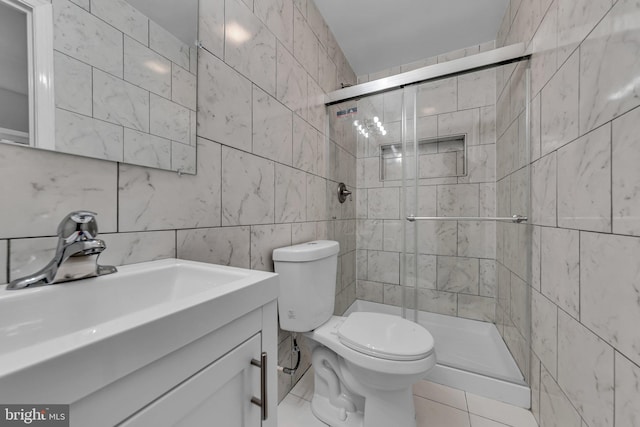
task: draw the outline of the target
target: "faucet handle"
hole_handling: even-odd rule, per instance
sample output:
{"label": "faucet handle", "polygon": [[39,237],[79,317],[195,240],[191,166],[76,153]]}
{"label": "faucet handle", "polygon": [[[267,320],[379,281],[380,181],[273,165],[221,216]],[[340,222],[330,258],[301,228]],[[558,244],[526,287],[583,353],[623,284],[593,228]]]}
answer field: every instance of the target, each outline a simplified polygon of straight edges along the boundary
{"label": "faucet handle", "polygon": [[65,216],[59,225],[57,232],[59,238],[67,243],[84,240],[95,239],[98,233],[98,229],[96,217],[96,213],[88,211],[74,211]]}

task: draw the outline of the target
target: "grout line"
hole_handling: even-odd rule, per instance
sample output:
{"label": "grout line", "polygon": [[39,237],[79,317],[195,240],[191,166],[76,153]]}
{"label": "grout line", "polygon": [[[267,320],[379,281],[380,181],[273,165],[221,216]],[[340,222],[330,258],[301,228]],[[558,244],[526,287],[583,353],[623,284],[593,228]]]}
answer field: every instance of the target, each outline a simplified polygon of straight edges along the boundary
{"label": "grout line", "polygon": [[558,204],[559,199],[558,195],[559,195],[559,166],[560,158],[559,160],[558,148],[551,153],[555,153],[555,215],[553,228],[558,228],[559,221],[558,220],[558,208],[559,202]]}
{"label": "grout line", "polygon": [[609,163],[610,171],[610,181],[609,185],[610,195],[610,232],[613,233],[614,231],[614,208],[613,191],[614,187],[613,174],[613,155],[614,133],[614,124],[615,118],[610,122],[610,139],[609,143],[610,153]]}
{"label": "grout line", "polygon": [[615,426],[616,424],[616,413],[617,411],[615,410],[616,406],[616,368],[617,364],[616,362],[617,358],[616,356],[618,353],[614,347],[613,350],[613,406],[614,410],[612,411],[613,413],[612,425]]}
{"label": "grout line", "polygon": [[466,391],[464,392],[465,404],[468,412],[470,412],[469,409],[468,397],[468,393]]}
{"label": "grout line", "polygon": [[582,324],[582,309],[581,305],[582,299],[581,300],[582,292],[581,293],[582,286],[582,270],[581,266],[582,240],[582,236],[585,231],[578,231],[578,302],[578,312],[577,321]]}
{"label": "grout line", "polygon": [[119,161],[116,165],[116,221],[116,233],[120,233],[120,176],[120,170],[121,164]]}
{"label": "grout line", "polygon": [[11,256],[10,258],[11,250],[11,239],[7,239],[6,242],[6,280],[8,284],[11,278],[10,276],[11,268]]}
{"label": "grout line", "polygon": [[467,413],[468,415],[471,413],[467,410],[461,409],[452,405],[429,398],[415,394],[413,394],[414,399],[416,398],[435,403],[455,410],[458,411]]}
{"label": "grout line", "polygon": [[[219,167],[220,165],[219,174],[220,181],[219,194],[220,205],[219,212],[220,210],[219,226],[223,226],[224,207],[223,202],[223,194],[224,190],[223,185],[224,170],[223,153],[222,146],[220,143],[218,148],[219,158]],[[196,147],[198,145],[196,142]]]}
{"label": "grout line", "polygon": [[[556,307],[556,363],[555,376],[549,373],[557,385],[558,382],[558,366],[560,363],[560,351],[557,350],[560,348],[560,310],[565,311],[553,301],[553,303]],[[568,315],[570,317],[572,316]],[[560,385],[557,386],[560,387]]]}

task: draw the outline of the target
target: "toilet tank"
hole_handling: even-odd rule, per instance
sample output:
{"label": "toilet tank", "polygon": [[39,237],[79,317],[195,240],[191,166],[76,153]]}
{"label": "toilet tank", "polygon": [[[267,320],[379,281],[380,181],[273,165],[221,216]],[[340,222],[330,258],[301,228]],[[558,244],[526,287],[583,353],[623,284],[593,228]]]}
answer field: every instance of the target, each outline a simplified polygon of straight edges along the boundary
{"label": "toilet tank", "polygon": [[280,284],[280,293],[278,299],[278,305],[280,328],[287,331],[302,332],[311,331],[325,322],[332,316],[334,309],[337,267],[337,259],[339,251],[339,243],[334,241],[318,240],[311,242],[275,249],[273,253],[275,272],[279,274]]}

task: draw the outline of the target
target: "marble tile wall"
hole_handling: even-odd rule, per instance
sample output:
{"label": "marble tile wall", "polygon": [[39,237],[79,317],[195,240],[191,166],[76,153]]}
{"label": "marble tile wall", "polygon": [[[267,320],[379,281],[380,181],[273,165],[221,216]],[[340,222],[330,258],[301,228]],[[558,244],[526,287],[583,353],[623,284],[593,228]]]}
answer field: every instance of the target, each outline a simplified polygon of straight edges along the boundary
{"label": "marble tile wall", "polygon": [[[639,213],[638,132],[640,128],[640,102],[633,89],[637,84],[640,31],[635,23],[640,5],[633,0],[513,0],[498,32],[497,47],[521,41],[530,44],[533,49],[531,107],[532,238],[531,257],[532,329],[530,377],[533,411],[541,426],[632,426],[640,424],[640,341],[634,327],[640,320],[638,257],[640,253]],[[498,99],[512,97],[514,68],[505,68],[497,80]],[[512,164],[507,164],[509,145],[498,142],[499,179],[510,180]],[[515,118],[511,110],[498,113],[499,128],[507,130]],[[508,188],[498,182],[498,200],[510,201],[504,194]],[[522,25],[519,15],[528,16],[529,26]],[[527,257],[525,250],[515,258]]]}
{"label": "marble tile wall", "polygon": [[[363,83],[383,78],[424,67],[461,58],[478,53],[484,52],[495,48],[495,41],[491,40],[475,45],[449,52],[444,52],[439,55],[386,69],[377,71],[373,73],[361,75],[357,77],[359,83]],[[482,88],[474,87],[472,98],[465,97],[465,99],[461,99],[463,107],[466,102],[474,103],[473,98],[477,101],[483,98],[487,101],[487,105],[495,104],[494,95],[491,91],[491,85]],[[471,85],[481,77],[483,73],[478,73],[478,75],[463,77],[462,81],[462,85],[467,86]]]}
{"label": "marble tile wall", "polygon": [[123,0],[93,0],[84,8],[69,0],[53,0],[54,18],[54,55],[56,103],[56,150],[68,153],[193,174],[196,170],[196,86],[197,74],[196,51],[159,26]]}
{"label": "marble tile wall", "polygon": [[[467,147],[467,171],[461,176],[455,176],[457,171],[463,171],[457,164],[455,146],[440,143],[421,148],[425,154],[420,156],[417,216],[496,216],[496,192],[495,69],[478,72],[421,85],[418,89],[416,129],[420,139],[465,135]],[[400,126],[402,106],[402,91],[393,91],[340,106],[330,111],[332,135],[350,135],[357,143],[358,187],[357,231],[357,298],[395,305],[402,304],[402,274],[407,267],[407,286],[415,283],[414,254],[409,255],[406,264],[402,257],[403,194],[401,172],[381,179],[380,146],[399,143],[401,139]],[[418,307],[423,310],[491,322],[495,320],[497,284],[495,271],[496,249],[496,227],[494,223],[476,222],[421,222],[418,227]],[[490,49],[495,45],[491,42],[366,76],[359,76],[359,83]],[[353,120],[371,119],[378,116],[387,131],[387,136],[371,133],[368,139],[359,135],[352,124]],[[335,116],[339,110],[358,106],[358,114],[339,119]],[[454,154],[450,163],[446,164],[446,155]]]}
{"label": "marble tile wall", "polygon": [[[341,246],[334,311],[341,314],[355,298],[356,241],[355,212],[356,196],[343,206],[333,201],[338,179],[345,180],[351,189],[356,187],[355,143],[341,137],[329,140],[325,130],[325,109],[322,97],[329,81],[355,83],[356,77],[311,0],[259,0],[244,3],[238,0],[210,0],[201,2],[200,37],[202,41],[196,73],[185,52],[176,45],[157,45],[152,38],[163,32],[159,29],[137,31],[138,15],[118,0],[86,0],[86,9],[64,0],[53,0],[57,20],[73,22],[72,33],[56,31],[56,82],[70,83],[57,85],[59,144],[65,137],[76,146],[97,139],[140,148],[125,149],[125,155],[140,158],[146,144],[163,145],[155,154],[158,162],[183,164],[190,157],[169,144],[197,147],[197,175],[182,175],[155,168],[155,164],[132,165],[0,144],[0,174],[13,185],[2,187],[3,208],[0,214],[0,279],[2,283],[44,266],[55,244],[55,230],[61,218],[72,210],[87,209],[97,212],[100,232],[108,247],[100,260],[117,265],[171,257],[273,271],[271,253],[274,248],[317,239],[337,239]],[[170,138],[145,133],[179,120],[196,125],[193,105],[197,105],[197,136],[173,133]],[[108,90],[130,100],[145,92],[147,115],[123,114]],[[167,66],[164,79],[149,79],[137,65],[149,59]],[[97,49],[81,36],[89,25],[108,43],[96,56]],[[288,333],[280,332],[280,360],[291,363],[292,341]],[[279,396],[286,396],[295,379],[281,374]],[[250,39],[245,47],[233,46],[229,35],[235,31]],[[132,15],[125,20],[113,13],[117,4]],[[197,98],[176,93],[181,89],[197,87]],[[91,129],[73,130],[71,124],[85,120]],[[323,56],[324,82],[319,81],[319,56]],[[310,364],[308,350],[303,355],[302,372]],[[273,65],[273,81],[262,69]],[[140,105],[130,103],[128,112],[136,112]],[[89,96],[96,90],[103,95],[100,99]],[[305,49],[295,48],[303,41]]]}

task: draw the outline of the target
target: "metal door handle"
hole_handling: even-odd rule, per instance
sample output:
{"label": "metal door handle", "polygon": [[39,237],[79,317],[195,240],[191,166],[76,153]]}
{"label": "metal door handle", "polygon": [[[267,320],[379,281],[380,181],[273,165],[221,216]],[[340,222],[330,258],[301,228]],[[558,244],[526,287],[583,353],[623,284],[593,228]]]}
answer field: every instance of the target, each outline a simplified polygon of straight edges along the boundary
{"label": "metal door handle", "polygon": [[420,217],[413,215],[406,216],[406,220],[411,222],[420,221],[503,221],[507,222],[520,223],[528,221],[528,217],[516,214],[510,217]]}
{"label": "metal door handle", "polygon": [[261,368],[261,394],[260,398],[252,397],[251,402],[261,408],[261,416],[262,420],[266,420],[268,416],[267,405],[267,353],[262,351],[260,360],[252,359],[251,361],[251,365]]}

